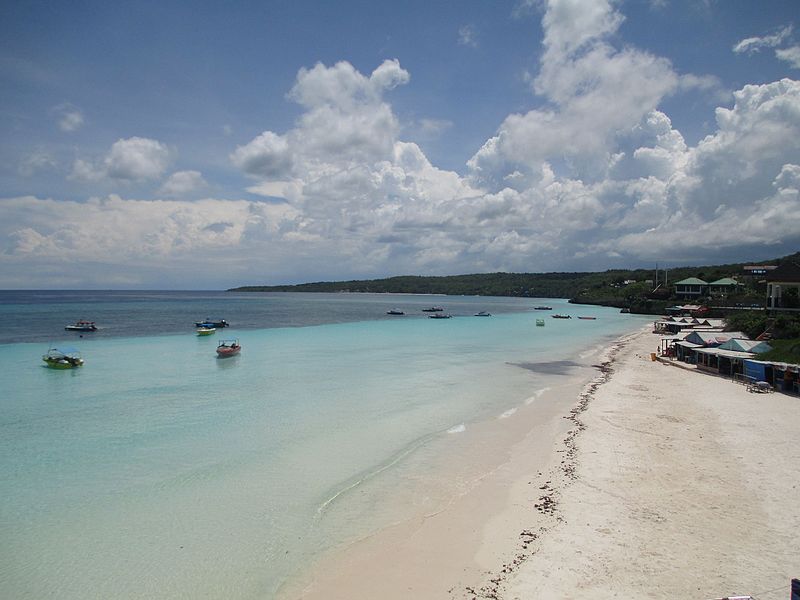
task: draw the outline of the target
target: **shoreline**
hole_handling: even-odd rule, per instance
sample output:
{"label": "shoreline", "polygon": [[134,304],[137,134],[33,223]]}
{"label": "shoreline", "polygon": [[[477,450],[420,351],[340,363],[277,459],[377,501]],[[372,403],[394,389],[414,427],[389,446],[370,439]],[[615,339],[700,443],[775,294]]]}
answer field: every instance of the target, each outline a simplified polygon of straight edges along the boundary
{"label": "shoreline", "polygon": [[656,338],[647,330],[639,330],[614,340],[598,359],[600,373],[574,391],[569,407],[541,422],[527,418],[527,434],[509,448],[508,459],[439,511],[395,524],[326,555],[304,577],[281,589],[280,599],[436,598],[477,599],[668,597],[716,598],[749,593],[763,600],[786,597],[791,577],[800,575],[800,558],[794,538],[800,527],[800,445],[794,443],[800,426],[800,402],[782,394],[752,394],[729,380],[675,369],[649,358]]}
{"label": "shoreline", "polygon": [[[325,554],[304,573],[285,584],[276,596],[282,599],[333,599],[433,597],[469,598],[478,597],[493,598],[498,584],[532,541],[530,517],[532,512],[544,519],[552,508],[551,499],[543,501],[540,486],[551,486],[554,473],[574,461],[574,441],[579,423],[577,416],[585,407],[595,389],[610,377],[610,365],[619,349],[633,333],[609,341],[608,347],[594,346],[581,353],[582,360],[593,356],[595,365],[585,362],[578,371],[567,376],[564,383],[540,393],[515,410],[512,418],[483,423],[476,439],[495,457],[495,462],[443,505],[430,513],[416,515],[390,525]],[[454,456],[455,461],[469,460],[463,456]]]}

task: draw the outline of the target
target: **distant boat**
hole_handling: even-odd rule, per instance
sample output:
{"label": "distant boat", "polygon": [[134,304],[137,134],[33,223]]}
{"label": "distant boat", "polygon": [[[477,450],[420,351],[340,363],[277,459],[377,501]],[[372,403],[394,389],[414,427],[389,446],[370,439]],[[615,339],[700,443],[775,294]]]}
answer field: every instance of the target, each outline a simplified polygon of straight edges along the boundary
{"label": "distant boat", "polygon": [[554,314],[550,317],[557,319],[571,319],[571,315]]}
{"label": "distant boat", "polygon": [[214,334],[216,331],[216,329],[212,327],[202,327],[202,326],[197,328],[196,332],[198,336],[206,336]]}
{"label": "distant boat", "polygon": [[488,317],[492,316],[491,313],[490,313],[486,311],[481,311],[477,313],[473,316],[482,317]]}
{"label": "distant boat", "polygon": [[205,321],[201,321],[195,322],[195,327],[212,328],[222,328],[230,326],[230,325],[227,321],[223,319],[215,321],[207,318]]}
{"label": "distant boat", "polygon": [[578,316],[578,319],[587,320],[596,320],[596,317],[590,316]]}
{"label": "distant boat", "polygon": [[398,309],[392,309],[388,311],[385,313],[388,315],[402,315],[406,314],[402,310]]}
{"label": "distant boat", "polygon": [[424,308],[423,307],[422,312],[440,312],[444,311],[444,308],[440,306],[431,306],[433,307]]}
{"label": "distant boat", "polygon": [[545,326],[545,320],[540,318],[539,318],[537,319],[536,320],[536,326],[543,327]]}
{"label": "distant boat", "polygon": [[548,306],[546,306],[540,305],[542,306],[538,306],[534,307],[534,310],[552,310],[552,307]]}
{"label": "distant boat", "polygon": [[75,323],[70,325],[65,326],[65,330],[70,331],[76,331],[85,332],[96,331],[97,328],[94,322],[87,321],[83,320],[80,320]]}
{"label": "distant boat", "polygon": [[51,347],[46,354],[42,356],[42,360],[46,363],[48,367],[56,369],[69,369],[83,366],[84,362],[78,350],[74,348],[65,348],[61,350]]}
{"label": "distant boat", "polygon": [[239,354],[241,347],[237,338],[233,340],[223,340],[219,342],[216,351],[218,358],[227,358]]}
{"label": "distant boat", "polygon": [[437,313],[429,315],[429,318],[434,319],[447,319],[451,318],[451,315],[443,313],[438,313],[437,311]]}

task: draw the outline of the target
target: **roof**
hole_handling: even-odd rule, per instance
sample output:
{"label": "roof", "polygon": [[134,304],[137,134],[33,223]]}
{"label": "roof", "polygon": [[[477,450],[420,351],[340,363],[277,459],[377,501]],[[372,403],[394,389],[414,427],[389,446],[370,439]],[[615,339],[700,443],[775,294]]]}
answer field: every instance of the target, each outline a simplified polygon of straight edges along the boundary
{"label": "roof", "polygon": [[793,260],[789,260],[782,263],[775,269],[770,272],[766,275],[766,280],[769,282],[783,282],[800,283],[800,262]]}
{"label": "roof", "polygon": [[695,330],[690,333],[684,339],[705,345],[713,344],[718,345],[734,338],[739,339],[747,339],[747,336],[741,332],[732,332],[704,331]]}
{"label": "roof", "polygon": [[715,286],[735,286],[740,284],[734,279],[729,277],[727,278],[723,278],[710,283],[710,285]]}
{"label": "roof", "polygon": [[720,356],[728,358],[735,358],[748,359],[754,357],[754,353],[729,350],[718,348],[697,348],[695,351],[699,353]]}
{"label": "roof", "polygon": [[735,338],[727,341],[719,346],[720,349],[740,351],[745,352],[758,353],[767,352],[773,348],[768,343],[761,341],[745,339],[735,339]]}
{"label": "roof", "polygon": [[675,285],[708,285],[707,282],[697,278],[692,277],[676,282]]}

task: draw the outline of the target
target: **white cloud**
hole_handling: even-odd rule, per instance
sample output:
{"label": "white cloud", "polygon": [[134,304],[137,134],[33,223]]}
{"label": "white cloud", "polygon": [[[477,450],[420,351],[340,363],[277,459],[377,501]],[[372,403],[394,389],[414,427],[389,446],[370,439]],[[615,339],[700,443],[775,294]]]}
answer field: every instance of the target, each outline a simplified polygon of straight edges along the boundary
{"label": "white cloud", "polygon": [[779,59],[789,63],[792,68],[796,69],[800,69],[800,46],[793,46],[785,49],[778,49],[774,52]]}
{"label": "white cloud", "polygon": [[181,197],[205,189],[208,185],[199,171],[188,170],[190,171],[179,171],[172,174],[162,185],[158,192],[161,195],[172,198]]}
{"label": "white cloud", "polygon": [[59,128],[65,132],[73,132],[80,128],[84,122],[84,117],[79,108],[69,103],[62,103],[52,108],[51,112],[57,120]]}
{"label": "white cloud", "polygon": [[25,177],[30,177],[38,173],[55,169],[58,166],[56,160],[46,151],[42,149],[37,149],[19,160],[18,169],[19,174]]}
{"label": "white cloud", "polygon": [[154,180],[160,178],[166,170],[172,159],[172,153],[168,147],[159,141],[146,138],[133,137],[125,139],[120,139],[113,144],[109,152],[102,160],[95,162],[83,159],[76,159],[70,178],[79,180],[92,181],[98,181],[108,178],[115,180],[131,181]]}
{"label": "white cloud", "polygon": [[737,43],[733,48],[733,53],[744,53],[751,54],[759,51],[763,48],[774,47],[781,45],[786,38],[791,34],[793,28],[790,24],[778,30],[773,34],[759,37],[752,37],[744,39]]}

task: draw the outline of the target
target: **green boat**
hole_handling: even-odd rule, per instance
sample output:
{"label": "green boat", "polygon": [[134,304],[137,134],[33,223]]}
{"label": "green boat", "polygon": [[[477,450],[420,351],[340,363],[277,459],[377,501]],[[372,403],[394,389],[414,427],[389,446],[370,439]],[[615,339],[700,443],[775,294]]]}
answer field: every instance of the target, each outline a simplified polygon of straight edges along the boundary
{"label": "green boat", "polygon": [[74,348],[65,348],[61,350],[51,347],[46,354],[41,357],[49,368],[58,369],[71,369],[83,366],[84,362],[78,350]]}

